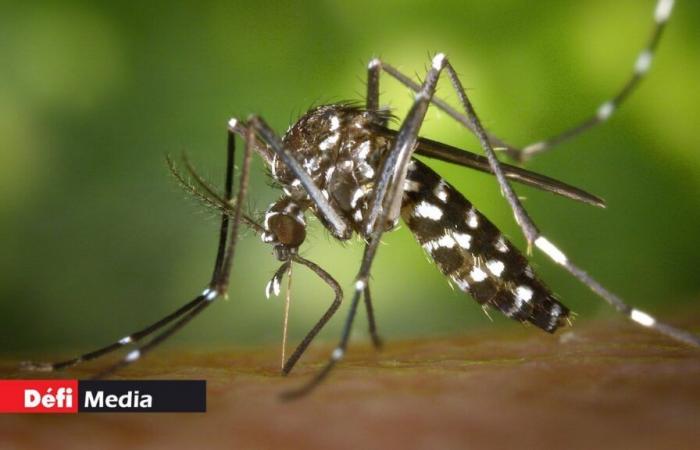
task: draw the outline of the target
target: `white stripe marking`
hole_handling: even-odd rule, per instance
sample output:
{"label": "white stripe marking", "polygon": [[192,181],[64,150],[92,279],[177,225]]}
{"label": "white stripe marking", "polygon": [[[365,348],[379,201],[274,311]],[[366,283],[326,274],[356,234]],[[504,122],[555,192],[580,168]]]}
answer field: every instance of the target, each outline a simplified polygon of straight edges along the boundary
{"label": "white stripe marking", "polygon": [[364,160],[366,159],[370,151],[370,142],[371,141],[367,140],[361,143],[358,148],[358,158]]}
{"label": "white stripe marking", "polygon": [[467,216],[467,224],[470,228],[474,229],[478,227],[478,217],[476,213],[473,208],[468,211]]}
{"label": "white stripe marking", "polygon": [[423,201],[417,205],[414,212],[414,216],[421,217],[430,219],[436,221],[441,219],[443,215],[443,211],[437,206],[429,203],[425,201]]}
{"label": "white stripe marking", "polygon": [[338,142],[340,136],[339,133],[334,133],[334,134],[328,137],[319,144],[319,146],[320,150],[325,151],[329,149]]}
{"label": "white stripe marking", "polygon": [[546,148],[546,144],[544,141],[540,141],[527,146],[527,147],[523,148],[523,153],[528,154],[536,153],[540,152]]}
{"label": "white stripe marking", "polygon": [[435,188],[434,187],[433,193],[437,198],[443,202],[447,202],[448,196],[448,194],[445,182],[441,180]]}
{"label": "white stripe marking", "polygon": [[497,240],[494,245],[497,250],[502,253],[507,253],[509,250],[504,237],[501,234]]}
{"label": "white stripe marking", "polygon": [[[208,288],[203,291],[201,295],[207,300],[210,301],[216,298],[218,295],[217,291],[214,289]],[[264,239],[264,234],[263,236],[263,241]]]}
{"label": "white stripe marking", "polygon": [[429,241],[421,245],[427,251],[431,252],[439,248],[452,248],[457,244],[454,238],[448,234],[446,234],[435,240]]}
{"label": "white stripe marking", "polygon": [[333,131],[337,130],[340,126],[340,122],[338,117],[336,116],[332,116],[330,120],[331,120],[331,125],[330,130]]}
{"label": "white stripe marking", "polygon": [[353,217],[354,219],[357,223],[361,223],[363,219],[363,217],[362,210],[358,209],[353,213]]}
{"label": "white stripe marking", "polygon": [[470,248],[472,237],[471,235],[464,233],[453,233],[453,236],[456,241],[461,248],[469,250],[468,249]]}
{"label": "white stripe marking", "polygon": [[357,167],[357,168],[361,175],[367,179],[372,179],[374,176],[374,170],[368,163],[364,162],[361,162]]}
{"label": "white stripe marking", "polygon": [[561,265],[565,265],[568,260],[566,256],[553,244],[543,236],[539,236],[535,241],[535,245],[551,258],[557,263]]}
{"label": "white stripe marking", "polygon": [[653,56],[649,50],[644,50],[646,51],[641,52],[636,60],[634,69],[636,74],[642,75],[648,71],[651,65]]}
{"label": "white stripe marking", "polygon": [[[272,211],[265,213],[264,223],[264,227],[268,230],[270,229],[269,222],[271,218],[280,214],[279,212]],[[206,291],[206,295],[204,292],[203,295],[207,296],[209,290]]]}
{"label": "white stripe marking", "polygon": [[438,247],[453,248],[456,244],[455,238],[454,240],[452,236],[445,234],[437,241]]}
{"label": "white stripe marking", "polygon": [[521,301],[524,302],[528,302],[532,299],[533,295],[533,290],[526,286],[521,286],[523,285],[516,287],[516,298]]}
{"label": "white stripe marking", "polygon": [[354,209],[357,205],[358,200],[364,196],[364,191],[360,188],[358,188],[353,194],[353,196],[350,202],[350,206]]}
{"label": "white stripe marking", "polygon": [[470,273],[470,276],[474,282],[481,282],[487,278],[487,274],[481,269],[478,267],[474,267]]}
{"label": "white stripe marking", "polygon": [[500,277],[503,272],[505,268],[505,267],[504,263],[498,260],[491,260],[486,263],[487,269],[494,275],[498,277]]}
{"label": "white stripe marking", "polygon": [[641,325],[646,327],[650,327],[654,325],[656,321],[653,317],[646,313],[642,311],[636,309],[632,309],[630,316],[631,320],[635,321]]}
{"label": "white stripe marking", "polygon": [[604,121],[608,119],[613,113],[615,109],[614,102],[609,101],[602,104],[598,109],[596,115],[600,121]]}
{"label": "white stripe marking", "polygon": [[125,360],[127,362],[132,362],[137,360],[140,356],[140,350],[136,349],[126,355]]}
{"label": "white stripe marking", "polygon": [[665,22],[670,17],[674,4],[674,0],[659,0],[656,7],[654,15],[655,21],[659,23]]}
{"label": "white stripe marking", "polygon": [[338,348],[334,349],[331,356],[332,360],[337,361],[341,360],[343,358],[344,354],[344,350],[341,348]]}
{"label": "white stripe marking", "polygon": [[275,296],[279,296],[280,292],[280,282],[279,278],[275,277],[273,277],[273,282],[272,286],[273,292]]}
{"label": "white stripe marking", "polygon": [[325,175],[327,183],[328,182],[330,182],[332,176],[335,170],[335,166],[330,166],[332,167],[328,168]]}
{"label": "white stripe marking", "polygon": [[279,296],[280,292],[280,283],[279,279],[275,276],[273,276],[273,278],[267,283],[265,291],[266,297],[268,300],[273,293],[275,296]]}
{"label": "white stripe marking", "polygon": [[444,67],[446,56],[442,53],[438,53],[438,55],[437,53],[433,59],[432,64],[432,65],[435,70],[439,70],[443,68]]}
{"label": "white stripe marking", "polygon": [[550,328],[554,326],[556,324],[560,314],[562,313],[561,308],[558,303],[557,305],[556,302],[552,307],[551,311],[550,312],[550,317],[549,326]]}

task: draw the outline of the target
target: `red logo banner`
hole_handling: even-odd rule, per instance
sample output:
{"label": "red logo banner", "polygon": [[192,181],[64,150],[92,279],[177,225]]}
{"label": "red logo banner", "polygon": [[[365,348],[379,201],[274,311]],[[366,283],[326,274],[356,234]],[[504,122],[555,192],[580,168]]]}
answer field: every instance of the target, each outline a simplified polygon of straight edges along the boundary
{"label": "red logo banner", "polygon": [[0,412],[9,413],[78,413],[78,380],[0,380]]}

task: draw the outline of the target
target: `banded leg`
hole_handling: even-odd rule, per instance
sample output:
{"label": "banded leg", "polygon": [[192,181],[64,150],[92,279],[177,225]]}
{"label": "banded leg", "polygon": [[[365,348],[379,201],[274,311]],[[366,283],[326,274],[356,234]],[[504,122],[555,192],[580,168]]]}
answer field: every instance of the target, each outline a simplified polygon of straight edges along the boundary
{"label": "banded leg", "polygon": [[[321,213],[334,228],[333,234],[340,237],[346,237],[353,232],[349,225],[340,213],[336,211],[320,191],[313,181],[289,151],[283,145],[280,139],[261,117],[254,116],[249,119],[250,126],[254,128],[264,142],[268,144],[275,154],[280,157],[300,181],[311,199],[316,205]],[[381,340],[378,335],[370,296],[368,294],[365,299],[372,342],[377,348],[381,347]],[[307,338],[313,333],[308,342],[303,341],[304,346],[303,351],[318,331],[332,315],[329,309],[316,326],[312,329]],[[296,350],[285,365],[284,373],[288,373],[301,355]],[[336,282],[328,283],[332,279],[327,273],[328,280],[318,271],[308,264],[307,266],[314,271],[331,286]],[[320,266],[312,265],[321,271]],[[320,323],[321,325],[316,331]],[[308,261],[309,264],[314,264]]]}
{"label": "banded leg", "polygon": [[650,35],[645,46],[638,55],[633,67],[633,71],[619,90],[613,95],[611,99],[602,103],[594,114],[581,122],[550,138],[527,145],[521,149],[507,148],[508,155],[512,158],[519,161],[525,161],[538,154],[546,152],[561,143],[568,140],[609,119],[612,115],[637,87],[641,81],[646,75],[651,67],[654,55],[667,22],[671,15],[675,0],[657,0],[654,12],[654,24]]}
{"label": "banded leg", "polygon": [[393,205],[401,198],[411,154],[417,141],[419,131],[445,61],[444,55],[440,54],[433,59],[433,64],[427,74],[423,85],[399,130],[398,135],[389,153],[382,163],[375,187],[375,193],[371,203],[370,211],[364,223],[369,238],[365,248],[360,268],[356,277],[350,309],[339,342],[325,366],[309,381],[297,389],[284,393],[283,398],[292,399],[308,394],[326,378],[337,363],[343,359],[347,346],[360,297],[367,291],[371,267],[374,260],[381,237],[388,225],[392,224],[397,216],[393,216]]}
{"label": "banded leg", "polygon": [[337,237],[344,240],[349,238],[352,234],[352,230],[346,219],[336,210],[324,196],[307,172],[302,168],[300,164],[289,150],[285,148],[280,138],[267,124],[260,116],[253,116],[249,119],[248,124],[262,139],[295,175],[299,180],[309,197],[317,207],[319,211],[333,228],[332,233]]}
{"label": "banded leg", "polygon": [[[594,114],[581,122],[550,138],[530,144],[520,148],[504,141],[493,134],[485,132],[492,147],[505,150],[507,154],[511,159],[522,162],[538,154],[545,152],[603,122],[607,121],[611,116],[638,86],[650,69],[654,54],[674,6],[674,0],[657,0],[654,12],[654,22],[651,34],[644,49],[640,52],[635,62],[632,73],[620,89],[609,100],[602,103]],[[374,58],[368,65],[368,94],[367,105],[374,104],[378,105],[379,79],[379,74],[382,70],[398,81],[416,92],[420,91],[420,85],[392,66]],[[469,119],[441,99],[435,96],[431,101],[434,105],[457,121],[476,133]]]}
{"label": "banded leg", "polygon": [[700,347],[700,336],[658,321],[648,314],[628,305],[618,296],[608,290],[587,273],[575,265],[553,244],[546,237],[542,235],[525,210],[506,179],[489,141],[486,132],[482,126],[474,109],[456,73],[448,61],[445,61],[445,69],[472,126],[488,159],[503,194],[506,198],[514,213],[515,217],[529,244],[533,243],[551,259],[556,263],[562,266],[576,278],[621,313],[637,324],[653,329],[660,333],[679,341],[694,346]]}
{"label": "banded leg", "polygon": [[[126,357],[101,372],[96,378],[102,378],[136,361],[182,328],[198,315],[220,296],[226,295],[240,226],[243,215],[243,205],[247,194],[252,156],[253,142],[253,130],[249,129],[246,135],[239,187],[236,197],[232,221],[226,211],[222,215],[222,226],[220,232],[220,244],[210,286],[205,290],[206,296],[204,301],[200,303],[164,331],[153,338],[147,343],[129,352]],[[228,145],[230,158],[227,162],[226,187],[226,200],[232,201],[233,171],[233,164],[235,153],[235,138],[230,128],[229,130]]]}
{"label": "banded leg", "polygon": [[[225,291],[228,275],[223,272],[230,269],[238,226],[242,215],[242,203],[245,193],[247,184],[250,156],[250,150],[247,144],[244,159],[244,168],[236,207],[233,215],[234,225],[231,229],[231,236],[227,246],[228,231],[230,223],[229,213],[224,210],[222,216],[217,255],[209,287],[201,294],[169,315],[134,333],[128,335],[113,343],[101,348],[71,359],[54,363],[35,363],[29,362],[23,363],[23,368],[31,370],[48,371],[59,370],[101,357],[120,349],[128,344],[135,344],[170,324],[176,322],[146,344],[130,352],[119,362],[96,376],[102,377],[112,373],[116,370],[135,361],[182,327]],[[229,130],[228,134],[226,179],[225,183],[226,199],[229,203],[232,198],[233,174],[233,168],[235,153],[235,141],[233,133]]]}

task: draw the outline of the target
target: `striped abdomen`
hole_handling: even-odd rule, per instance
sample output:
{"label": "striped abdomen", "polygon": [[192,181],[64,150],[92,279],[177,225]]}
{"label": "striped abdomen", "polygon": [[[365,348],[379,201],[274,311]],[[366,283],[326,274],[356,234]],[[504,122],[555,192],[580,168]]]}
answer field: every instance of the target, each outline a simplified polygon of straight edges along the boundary
{"label": "striped abdomen", "polygon": [[495,307],[509,317],[522,322],[529,322],[546,331],[553,332],[564,323],[570,312],[536,276],[525,257],[511,244],[489,220],[474,208],[469,201],[431,169],[419,161],[413,160],[410,164],[404,190],[401,215],[422,247],[429,253],[443,274],[450,278],[462,291],[467,292],[480,304]]}

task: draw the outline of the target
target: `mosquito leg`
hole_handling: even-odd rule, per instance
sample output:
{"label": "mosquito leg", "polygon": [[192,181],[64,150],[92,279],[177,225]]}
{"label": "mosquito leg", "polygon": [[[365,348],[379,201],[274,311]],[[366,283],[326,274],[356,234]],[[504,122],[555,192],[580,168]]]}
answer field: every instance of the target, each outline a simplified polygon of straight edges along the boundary
{"label": "mosquito leg", "polygon": [[56,371],[68,368],[87,361],[93,360],[117,350],[125,346],[139,341],[153,333],[189,311],[205,300],[207,296],[212,295],[210,290],[205,290],[202,294],[167,316],[143,329],[126,336],[115,342],[106,346],[71,359],[53,363],[36,362],[26,361],[21,364],[22,368],[26,370],[41,371]]}
{"label": "mosquito leg", "polygon": [[[434,95],[436,85],[445,62],[444,55],[440,53],[433,58],[433,65],[428,71],[424,82],[421,88],[417,93],[413,104],[397,133],[397,136],[391,149],[381,166],[375,187],[373,200],[366,220],[364,224],[366,234],[374,236],[375,230],[381,230],[377,239],[378,240],[387,226],[393,226],[393,222],[399,217],[403,189],[409,163],[416,146],[419,131],[431,100]],[[376,222],[381,215],[386,222]]]}
{"label": "mosquito leg", "polygon": [[372,341],[373,345],[375,349],[380,350],[383,346],[383,342],[378,334],[377,329],[374,313],[370,292],[369,286],[366,286],[364,292],[364,300],[368,319],[369,331]]}
{"label": "mosquito leg", "polygon": [[[221,276],[222,265],[225,257],[226,251],[225,243],[226,243],[230,220],[229,214],[222,214],[219,236],[219,245],[217,249],[217,254],[210,284],[213,288],[216,282]],[[225,200],[230,203],[233,193],[233,176],[235,160],[235,135],[229,130],[227,133],[227,159],[225,181]]]}
{"label": "mosquito leg", "polygon": [[516,160],[523,161],[544,152],[561,143],[574,137],[599,124],[608,120],[611,116],[637,87],[649,70],[657,47],[673,8],[674,0],[658,0],[654,12],[654,24],[649,38],[645,46],[636,59],[632,73],[620,89],[613,95],[611,99],[602,103],[594,114],[576,125],[550,138],[530,144],[519,150],[508,149],[509,156]]}
{"label": "mosquito leg", "polygon": [[195,307],[190,309],[187,313],[164,331],[157,335],[145,344],[127,353],[126,356],[116,363],[99,372],[91,378],[94,379],[102,379],[107,377],[119,370],[135,362],[182,328],[207,307],[211,304],[213,299],[205,301],[199,302]]}
{"label": "mosquito leg", "polygon": [[606,289],[598,282],[584,271],[572,263],[558,248],[542,235],[525,210],[506,179],[485,132],[471,103],[456,73],[448,61],[445,61],[445,70],[465,110],[492,168],[501,189],[515,215],[516,220],[530,245],[532,243],[556,263],[562,266],[576,278],[617,310],[639,325],[653,329],[669,337],[693,346],[700,346],[700,337],[688,332],[661,322],[647,314],[628,305],[619,297]]}
{"label": "mosquito leg", "polygon": [[[391,65],[376,59],[372,61],[384,71],[392,77],[415,92],[419,92],[421,88],[420,85]],[[467,117],[459,112],[443,100],[436,96],[433,96],[430,102],[458,122],[465,126],[474,133],[472,126]],[[509,144],[494,135],[487,132],[490,141],[494,147],[505,149],[508,153],[517,152],[520,150]]]}
{"label": "mosquito leg", "polygon": [[282,371],[284,375],[288,375],[299,359],[301,357],[315,337],[336,312],[342,302],[343,294],[341,287],[333,277],[316,264],[297,255],[293,255],[292,260],[306,266],[324,281],[334,292],[334,299],[327,311],[307,334],[291,355],[284,365]]}
{"label": "mosquito leg", "polygon": [[669,324],[662,322],[645,312],[630,306],[626,303],[620,297],[608,290],[586,272],[575,265],[569,260],[567,256],[545,237],[541,235],[535,240],[535,245],[547,255],[552,260],[563,267],[576,278],[619,312],[624,315],[637,324],[654,330],[677,341],[696,347],[700,347],[700,336],[673,326]]}
{"label": "mosquito leg", "polygon": [[274,152],[294,174],[300,181],[310,198],[315,204],[319,211],[333,228],[332,232],[335,236],[344,240],[349,238],[352,233],[350,226],[345,218],[333,207],[320,190],[306,171],[302,168],[300,164],[289,150],[285,148],[277,134],[271,129],[261,117],[257,116],[252,116],[248,122],[249,126],[254,129],[267,144],[271,147]]}
{"label": "mosquito leg", "polygon": [[449,62],[450,61],[446,61],[445,68],[448,77],[457,94],[469,121],[470,127],[476,135],[488,160],[490,166],[497,180],[503,194],[513,211],[516,221],[521,228],[527,241],[529,250],[540,234],[538,229],[535,225],[522,205],[519,199],[506,179],[503,169],[495,154],[485,130],[481,124],[479,119],[456,73]]}
{"label": "mosquito leg", "polygon": [[339,342],[325,366],[308,382],[297,389],[284,393],[283,397],[289,399],[295,398],[308,394],[326,378],[336,364],[344,357],[360,298],[366,291],[368,284],[371,267],[375,257],[381,237],[388,225],[392,224],[398,216],[398,210],[395,211],[395,204],[400,201],[410,158],[418,138],[418,134],[435,89],[440,73],[444,67],[445,59],[443,54],[437,54],[421,88],[417,94],[414,102],[400,128],[396,139],[389,153],[382,163],[375,187],[375,192],[365,224],[369,238],[364,251],[361,265],[355,280],[355,287],[348,316]]}
{"label": "mosquito leg", "polygon": [[309,393],[325,379],[333,368],[344,356],[349,339],[354,319],[362,290],[356,289],[353,296],[348,314],[344,325],[339,344],[333,351],[329,360],[323,368],[308,382],[299,388],[281,393],[281,397],[286,400],[292,400],[303,396]]}
{"label": "mosquito leg", "polygon": [[[37,363],[27,362],[23,363],[23,367],[30,370],[49,371],[65,369],[83,362],[90,361],[120,349],[127,345],[136,343],[177,319],[205,301],[212,300],[216,295],[209,287],[201,294],[172,313],[144,328],[126,336],[111,344],[71,359],[54,363]],[[235,150],[235,143],[232,139],[233,135],[228,132],[226,186],[227,198],[230,197],[233,175],[233,161]],[[228,215],[224,213],[222,217],[221,231],[217,251],[217,256],[213,272],[212,279],[216,278],[221,262],[222,254],[225,248],[226,232],[229,220]]]}
{"label": "mosquito leg", "polygon": [[[31,370],[48,371],[59,370],[101,357],[130,344],[135,344],[181,317],[193,311],[199,311],[201,305],[209,303],[217,297],[217,291],[211,287],[215,284],[214,280],[220,277],[220,271],[226,244],[227,231],[229,224],[229,214],[223,211],[221,229],[217,251],[217,256],[210,285],[204,292],[172,313],[142,329],[126,336],[115,342],[106,346],[71,359],[54,363],[38,363],[26,362],[22,364],[24,368]],[[233,167],[235,152],[235,141],[231,132],[229,132],[227,147],[227,168],[225,184],[226,198],[230,199],[232,191],[233,177]],[[131,352],[127,356],[133,358],[135,353]]]}
{"label": "mosquito leg", "polygon": [[[275,155],[281,159],[300,181],[310,198],[315,204],[319,211],[333,228],[333,235],[345,239],[353,233],[346,219],[333,207],[305,170],[301,166],[292,153],[285,147],[280,139],[261,117],[253,116],[248,120],[249,133],[253,130],[269,147]],[[340,301],[337,297],[327,312],[310,332],[291,356],[283,369],[283,373],[288,373],[314,337],[330,318],[337,308]],[[337,284],[327,273],[314,264],[296,255],[294,260],[305,265],[314,271],[334,289]],[[253,142],[255,137],[250,134],[246,142]],[[338,290],[335,294],[342,296],[342,291]]]}
{"label": "mosquito leg", "polygon": [[[242,217],[242,207],[247,191],[253,145],[253,130],[249,129],[247,134],[240,179],[232,220],[227,213],[222,213],[222,225],[219,237],[219,250],[217,254],[217,264],[214,269],[212,278],[206,296],[192,308],[183,316],[164,331],[154,337],[147,343],[131,351],[122,359],[99,373],[95,378],[105,377],[120,369],[132,364],[182,328],[211,304],[220,296],[226,293],[231,268],[238,234],[238,230]],[[233,179],[233,165],[235,153],[235,140],[230,129],[229,132],[226,183],[226,199],[231,202]]]}
{"label": "mosquito leg", "polygon": [[[637,57],[632,74],[612,99],[601,104],[595,114],[554,137],[533,143],[521,148],[508,143],[487,131],[486,134],[492,147],[504,150],[511,159],[522,162],[536,155],[549,150],[557,145],[582,133],[596,125],[606,121],[636,88],[649,70],[657,47],[667,22],[671,15],[675,0],[657,0],[654,12],[654,23],[651,35],[645,47]],[[421,89],[420,85],[394,67],[378,59],[373,59],[371,63],[385,72],[395,79],[415,92]],[[443,100],[434,96],[430,102],[457,121],[461,123],[475,133],[476,131],[465,116],[453,108]]]}
{"label": "mosquito leg", "polygon": [[[229,279],[235,253],[235,248],[238,238],[239,230],[243,215],[243,205],[247,194],[250,175],[250,167],[254,143],[254,130],[250,127],[246,135],[244,152],[238,191],[236,197],[233,216],[233,220],[230,228],[226,251],[222,255],[222,260],[217,279],[212,279],[212,289],[214,289],[220,294],[225,294],[228,287]],[[227,190],[227,196],[230,202],[230,191]],[[221,237],[226,234],[222,230]],[[233,163],[228,167],[232,170]],[[230,121],[228,126],[232,127]]]}
{"label": "mosquito leg", "polygon": [[[336,364],[344,358],[351,333],[359,302],[362,295],[367,292],[369,273],[378,245],[372,243],[377,241],[370,241],[365,247],[361,267],[355,283],[355,288],[346,320],[341,335],[339,342],[324,367],[310,380],[299,388],[288,391],[282,393],[281,397],[286,400],[293,400],[304,396],[310,393],[326,379]],[[383,232],[379,228],[377,233],[380,237]]]}

